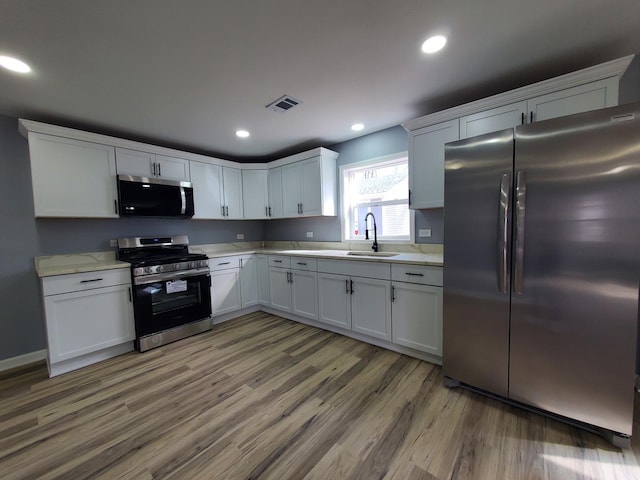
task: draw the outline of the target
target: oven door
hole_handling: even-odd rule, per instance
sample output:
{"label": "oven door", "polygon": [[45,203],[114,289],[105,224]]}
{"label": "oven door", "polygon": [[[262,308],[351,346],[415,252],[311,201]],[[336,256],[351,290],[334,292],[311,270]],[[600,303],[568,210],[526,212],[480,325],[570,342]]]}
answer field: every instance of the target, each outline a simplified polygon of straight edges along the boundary
{"label": "oven door", "polygon": [[200,272],[192,274],[185,272],[180,274],[172,273],[155,275],[147,277],[139,277],[134,279],[134,308],[137,339],[155,333],[209,317],[211,316],[211,299],[210,295],[211,281],[209,272]]}

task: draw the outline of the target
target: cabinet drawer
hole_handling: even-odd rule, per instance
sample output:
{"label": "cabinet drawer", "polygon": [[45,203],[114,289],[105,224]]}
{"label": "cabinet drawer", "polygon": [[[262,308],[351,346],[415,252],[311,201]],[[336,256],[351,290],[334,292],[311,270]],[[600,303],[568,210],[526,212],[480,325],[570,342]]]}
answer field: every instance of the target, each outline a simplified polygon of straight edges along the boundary
{"label": "cabinet drawer", "polygon": [[212,272],[236,268],[239,268],[240,262],[240,256],[228,256],[224,257],[213,258],[209,259],[209,267]]}
{"label": "cabinet drawer", "polygon": [[130,268],[119,268],[121,269],[101,270],[74,274],[60,275],[42,278],[42,288],[44,296],[87,290],[110,286],[130,284],[131,280]]}
{"label": "cabinet drawer", "polygon": [[318,271],[321,272],[354,276],[387,280],[391,279],[390,267],[390,263],[384,263],[360,261],[338,260],[318,259]]}
{"label": "cabinet drawer", "polygon": [[271,255],[267,258],[269,258],[269,266],[271,267],[275,267],[290,268],[291,266],[290,257],[288,256],[275,255]]}
{"label": "cabinet drawer", "polygon": [[291,269],[301,270],[308,271],[317,271],[317,262],[318,262],[317,258],[305,257],[299,257],[293,256],[295,257],[290,257],[290,261]]}
{"label": "cabinet drawer", "polygon": [[443,271],[442,267],[401,264],[391,264],[392,281],[396,281],[412,283],[439,286],[443,286]]}

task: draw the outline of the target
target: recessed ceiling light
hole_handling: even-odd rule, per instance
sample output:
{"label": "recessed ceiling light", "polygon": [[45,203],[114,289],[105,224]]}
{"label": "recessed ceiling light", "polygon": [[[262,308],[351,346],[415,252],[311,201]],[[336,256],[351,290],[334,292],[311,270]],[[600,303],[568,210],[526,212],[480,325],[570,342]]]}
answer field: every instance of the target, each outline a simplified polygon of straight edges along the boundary
{"label": "recessed ceiling light", "polygon": [[0,56],[0,66],[17,73],[27,73],[31,71],[31,68],[25,63],[15,58],[6,56]]}
{"label": "recessed ceiling light", "polygon": [[361,123],[356,123],[351,126],[351,129],[354,131],[360,131],[364,129],[364,125]]}
{"label": "recessed ceiling light", "polygon": [[238,130],[235,132],[237,137],[242,138],[246,138],[250,136],[250,133],[246,130]]}
{"label": "recessed ceiling light", "polygon": [[445,45],[447,41],[446,37],[441,35],[437,35],[429,38],[423,43],[421,48],[424,53],[434,53],[442,49]]}

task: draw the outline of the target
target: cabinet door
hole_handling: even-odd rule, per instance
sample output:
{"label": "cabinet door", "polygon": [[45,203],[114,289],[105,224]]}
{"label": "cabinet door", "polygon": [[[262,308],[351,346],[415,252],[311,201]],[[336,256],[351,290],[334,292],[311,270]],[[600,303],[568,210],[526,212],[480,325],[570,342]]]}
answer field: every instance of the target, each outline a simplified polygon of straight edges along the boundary
{"label": "cabinet door", "polygon": [[156,177],[157,169],[154,170],[155,158],[155,154],[146,152],[121,148],[115,148],[116,155],[117,173],[144,177]]}
{"label": "cabinet door", "polygon": [[283,201],[282,167],[277,167],[269,170],[268,178],[269,200],[269,216],[272,218],[280,218],[284,216]]}
{"label": "cabinet door", "polygon": [[352,323],[352,330],[371,336],[387,340],[391,340],[391,282],[386,280],[369,279],[352,277],[353,282],[352,287],[351,303]]}
{"label": "cabinet door", "polygon": [[552,93],[531,99],[527,103],[528,111],[534,122],[603,108],[618,105],[618,82],[616,77],[605,79]]}
{"label": "cabinet door", "polygon": [[47,296],[44,299],[47,335],[49,348],[48,353],[50,362],[55,363],[131,341],[135,339],[133,312],[130,289],[127,284],[90,290]]}
{"label": "cabinet door", "polygon": [[317,216],[322,214],[322,191],[321,184],[322,180],[320,158],[314,158],[300,163],[301,185],[301,214],[308,216]]}
{"label": "cabinet door", "polygon": [[190,174],[189,161],[184,159],[161,155],[156,155],[156,173],[158,177],[167,180],[186,181],[190,181]]}
{"label": "cabinet door", "polygon": [[351,330],[351,299],[349,281],[349,276],[322,273],[318,273],[318,282],[319,321],[325,323]]}
{"label": "cabinet door", "polygon": [[109,218],[118,217],[117,208],[117,195],[116,164],[114,147],[34,133],[28,133],[35,214],[36,217],[64,217]]}
{"label": "cabinet door", "polygon": [[300,215],[301,191],[302,187],[301,183],[300,166],[298,163],[282,166],[282,185],[283,207],[283,217],[296,217]]}
{"label": "cabinet door", "polygon": [[292,270],[291,275],[292,301],[292,312],[298,315],[315,320],[318,319],[317,281],[318,274],[314,272]]}
{"label": "cabinet door", "polygon": [[259,300],[258,297],[258,287],[257,268],[256,257],[253,255],[244,255],[240,257],[240,281],[241,303],[242,308],[257,304]]}
{"label": "cabinet door", "polygon": [[256,255],[257,278],[258,294],[259,303],[265,305],[270,305],[270,293],[269,274],[268,257],[265,255]]}
{"label": "cabinet door", "polygon": [[291,311],[292,305],[291,287],[289,281],[289,270],[275,267],[270,267],[269,273],[270,301],[271,307],[287,311]]}
{"label": "cabinet door", "polygon": [[408,347],[438,356],[442,356],[442,288],[429,286],[395,282],[392,286],[393,290],[392,319],[393,342]]}
{"label": "cabinet door", "polygon": [[427,127],[409,133],[409,170],[410,208],[414,209],[427,208],[438,208],[444,206],[444,147],[446,143],[459,139],[459,119]]}
{"label": "cabinet door", "polygon": [[239,277],[239,268],[216,271],[211,272],[211,291],[212,313],[214,316],[238,310],[241,308],[240,288]]}
{"label": "cabinet door", "polygon": [[223,180],[224,202],[226,209],[226,219],[243,219],[242,184],[241,169],[222,167]]}
{"label": "cabinet door", "polygon": [[192,176],[192,180],[194,199],[194,214],[193,219],[222,219],[222,167],[193,161],[189,163]]}
{"label": "cabinet door", "polygon": [[460,139],[466,138],[515,127],[526,122],[527,102],[523,101],[496,108],[470,115],[460,118]]}
{"label": "cabinet door", "polygon": [[268,170],[242,170],[242,183],[244,219],[263,219],[268,218],[269,197],[268,192]]}

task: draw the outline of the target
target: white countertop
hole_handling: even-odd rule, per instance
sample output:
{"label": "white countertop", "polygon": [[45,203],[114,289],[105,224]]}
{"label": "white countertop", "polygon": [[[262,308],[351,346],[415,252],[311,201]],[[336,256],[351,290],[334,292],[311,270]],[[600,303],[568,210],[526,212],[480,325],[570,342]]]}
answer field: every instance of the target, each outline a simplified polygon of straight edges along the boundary
{"label": "white countertop", "polygon": [[[367,256],[348,255],[351,250],[370,254],[368,250],[310,249],[244,248],[239,244],[232,244],[231,248],[225,249],[223,245],[211,245],[193,246],[189,249],[195,253],[204,253],[210,258],[216,258],[228,256],[248,254],[262,254],[300,256],[321,258],[384,263],[398,263],[437,266],[441,267],[443,263],[443,254],[438,252],[427,253],[417,252],[380,252],[384,254],[393,254],[393,256],[377,256],[373,253]],[[86,253],[35,257],[35,263],[36,271],[39,277],[43,277],[130,267],[129,263],[116,260],[115,252],[94,252]]]}

